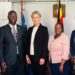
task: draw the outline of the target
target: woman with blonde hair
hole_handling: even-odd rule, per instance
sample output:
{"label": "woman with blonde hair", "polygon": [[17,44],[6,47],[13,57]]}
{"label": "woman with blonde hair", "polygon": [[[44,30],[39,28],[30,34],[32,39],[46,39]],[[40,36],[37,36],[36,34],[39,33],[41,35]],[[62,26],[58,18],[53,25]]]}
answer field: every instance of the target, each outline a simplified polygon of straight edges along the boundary
{"label": "woman with blonde hair", "polygon": [[48,38],[48,32],[47,27],[43,26],[41,23],[41,16],[40,12],[36,11],[32,12],[32,13],[31,17],[33,22],[33,26],[28,29],[27,38],[27,51],[26,56],[27,64],[31,64],[33,75],[44,75],[45,73],[44,74],[45,70],[45,64],[47,60],[47,52],[48,48],[47,50]]}

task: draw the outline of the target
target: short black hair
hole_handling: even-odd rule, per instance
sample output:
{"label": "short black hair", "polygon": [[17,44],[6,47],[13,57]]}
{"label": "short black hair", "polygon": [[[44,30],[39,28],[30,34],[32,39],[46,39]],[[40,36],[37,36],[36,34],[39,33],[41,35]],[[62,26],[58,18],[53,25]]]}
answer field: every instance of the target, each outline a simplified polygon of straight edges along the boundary
{"label": "short black hair", "polygon": [[64,32],[63,24],[60,23],[56,23],[55,25],[55,29],[58,24],[61,26],[62,32]]}
{"label": "short black hair", "polygon": [[16,14],[17,17],[17,15],[16,11],[12,10],[8,12],[8,18],[9,16],[10,15],[14,13]]}

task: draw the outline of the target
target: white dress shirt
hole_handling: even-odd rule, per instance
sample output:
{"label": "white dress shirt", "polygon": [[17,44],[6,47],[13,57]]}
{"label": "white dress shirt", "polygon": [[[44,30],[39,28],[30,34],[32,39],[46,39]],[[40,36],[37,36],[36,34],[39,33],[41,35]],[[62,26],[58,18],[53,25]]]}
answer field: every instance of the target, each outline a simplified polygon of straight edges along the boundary
{"label": "white dress shirt", "polygon": [[[15,28],[15,33],[18,33],[17,28],[17,24],[14,25],[14,27],[13,29],[13,25],[9,24],[9,25],[11,29],[11,31],[14,37],[14,30]],[[16,46],[17,50],[17,54],[19,54],[18,47],[19,46]],[[15,37],[14,38],[15,40]],[[17,40],[16,41],[17,43]]]}
{"label": "white dress shirt", "polygon": [[[11,29],[12,35],[13,33],[13,25],[9,24],[9,25]],[[15,23],[14,27],[16,32],[17,32],[17,25]]]}
{"label": "white dress shirt", "polygon": [[32,33],[31,38],[30,49],[30,55],[35,55],[34,52],[34,41],[36,33],[38,29],[38,27],[34,27]]}

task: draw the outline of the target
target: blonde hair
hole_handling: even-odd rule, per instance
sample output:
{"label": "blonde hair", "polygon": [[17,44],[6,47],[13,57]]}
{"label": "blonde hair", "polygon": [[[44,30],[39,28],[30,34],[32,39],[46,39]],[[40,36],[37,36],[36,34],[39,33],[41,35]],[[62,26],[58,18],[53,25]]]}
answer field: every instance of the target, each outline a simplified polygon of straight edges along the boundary
{"label": "blonde hair", "polygon": [[38,14],[39,16],[40,17],[41,17],[41,13],[38,11],[33,11],[31,15],[32,18],[34,14]]}

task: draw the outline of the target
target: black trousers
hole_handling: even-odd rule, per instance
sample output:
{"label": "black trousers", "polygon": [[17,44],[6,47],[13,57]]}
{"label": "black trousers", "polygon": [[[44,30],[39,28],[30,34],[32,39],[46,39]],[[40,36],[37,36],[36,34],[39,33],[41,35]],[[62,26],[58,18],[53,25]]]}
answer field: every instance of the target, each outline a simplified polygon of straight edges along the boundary
{"label": "black trousers", "polygon": [[7,65],[6,75],[25,75],[25,67],[24,63],[21,63],[18,55],[17,58],[17,59],[15,64],[11,65]]}
{"label": "black trousers", "polygon": [[39,59],[38,62],[35,58],[34,60],[34,56],[30,56],[31,62],[32,63],[31,66],[33,75],[45,75],[45,65],[40,65],[39,63]]}

